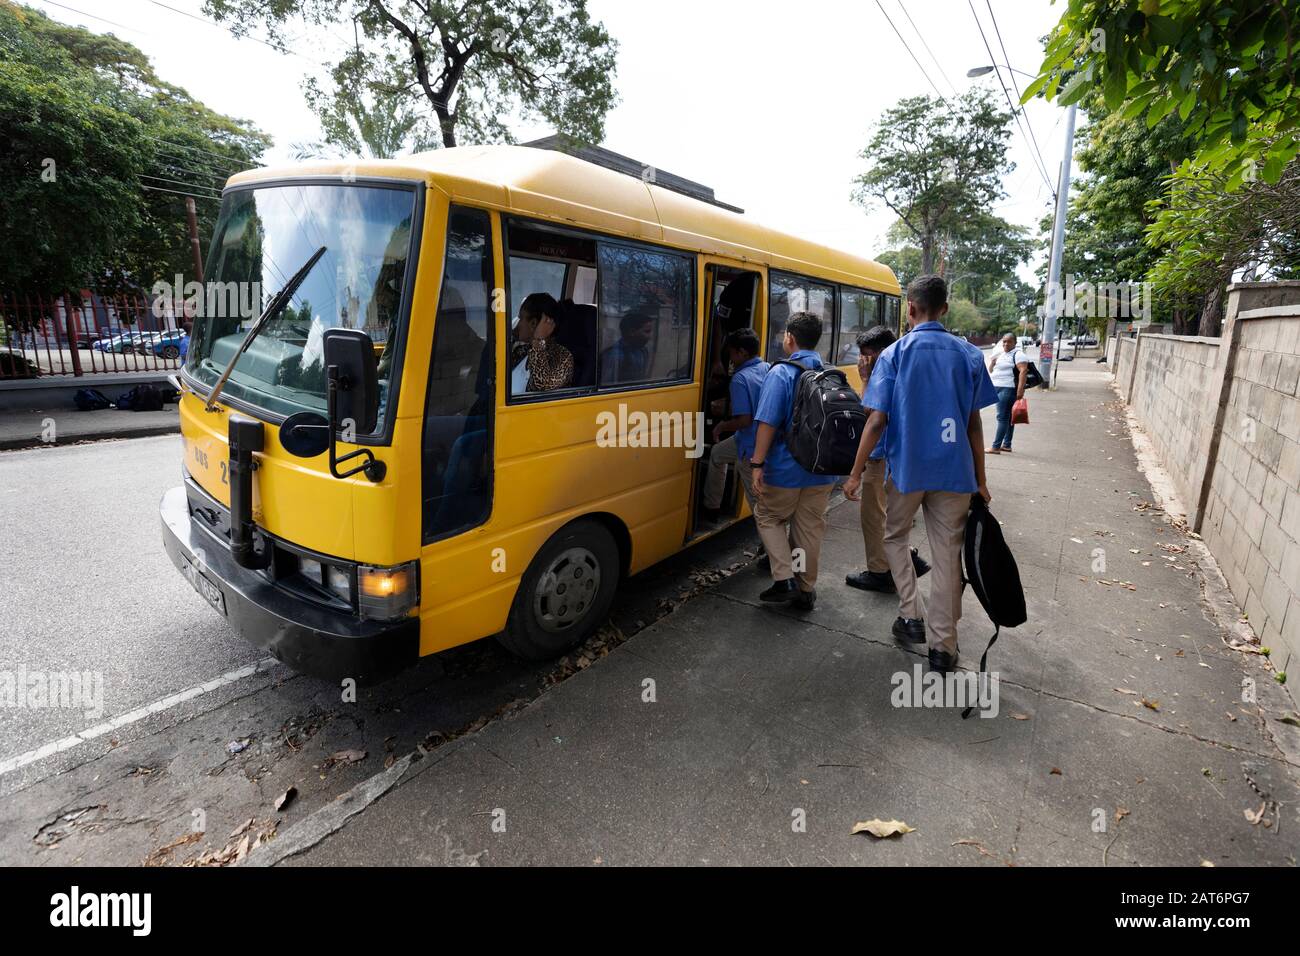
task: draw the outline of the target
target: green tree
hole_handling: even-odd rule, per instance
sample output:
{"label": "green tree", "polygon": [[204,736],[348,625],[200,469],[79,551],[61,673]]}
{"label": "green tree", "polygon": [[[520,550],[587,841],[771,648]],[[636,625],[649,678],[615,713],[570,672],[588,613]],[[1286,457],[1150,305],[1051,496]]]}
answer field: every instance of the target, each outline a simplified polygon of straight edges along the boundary
{"label": "green tree", "polygon": [[345,147],[352,139],[347,104],[363,89],[374,97],[409,101],[432,111],[443,146],[454,147],[462,139],[468,142],[512,141],[507,121],[542,118],[574,140],[596,143],[603,139],[605,117],[616,101],[613,83],[617,46],[601,24],[591,19],[585,0],[463,0],[459,3],[430,0],[266,0],[252,5],[240,0],[205,0],[205,11],[240,34],[259,24],[278,42],[289,42],[288,30],[303,22],[311,29],[355,24],[355,48],[331,70],[331,86],[316,90],[312,100],[330,142]]}
{"label": "green tree", "polygon": [[935,272],[943,237],[967,235],[973,222],[987,215],[987,210],[1005,195],[1001,179],[1015,167],[1006,156],[1011,115],[998,109],[989,91],[970,91],[951,105],[929,96],[908,97],[886,111],[875,126],[861,158],[868,164],[866,171],[855,179],[854,200],[869,209],[879,201],[895,214],[912,242],[921,250],[921,272]]}
{"label": "green tree", "polygon": [[438,145],[438,136],[419,104],[406,95],[372,87],[364,78],[364,61],[352,55],[333,70],[334,88],[326,93],[314,77],[306,81],[307,101],[317,115],[324,132],[323,142],[296,147],[299,158],[324,156],[331,153],[379,159],[390,159],[403,154],[431,149]]}
{"label": "green tree", "polygon": [[5,129],[10,160],[0,167],[0,289],[61,292],[89,286],[108,291],[128,283],[148,287],[157,279],[192,272],[183,193],[196,194],[200,235],[210,234],[218,210],[217,189],[232,172],[252,166],[270,140],[251,126],[216,113],[156,75],[143,52],[118,38],[59,23],[30,8],[0,0],[0,128]]}
{"label": "green tree", "polygon": [[1197,139],[1196,163],[1225,176],[1225,189],[1232,191],[1257,174],[1268,183],[1277,183],[1285,166],[1300,153],[1300,97],[1296,97],[1300,14],[1294,3],[1283,0],[1236,2],[1215,0],[1068,0],[1065,12],[1049,37],[1039,77],[1024,91],[1024,101],[1040,93],[1064,105],[1081,101],[1090,90],[1099,90],[1109,111],[1122,109],[1126,117],[1144,116],[1149,128],[1175,112]]}

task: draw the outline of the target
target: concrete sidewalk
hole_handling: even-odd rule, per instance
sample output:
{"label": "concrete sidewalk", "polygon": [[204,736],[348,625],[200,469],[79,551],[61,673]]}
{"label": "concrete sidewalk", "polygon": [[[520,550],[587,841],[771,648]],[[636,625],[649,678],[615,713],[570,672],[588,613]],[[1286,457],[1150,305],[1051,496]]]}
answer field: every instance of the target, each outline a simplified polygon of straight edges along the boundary
{"label": "concrete sidewalk", "polygon": [[[1278,721],[1295,707],[1261,657],[1227,649],[1222,626],[1204,613],[1195,544],[1164,520],[1139,469],[1104,367],[1089,363],[1061,370],[1059,392],[1031,396],[1031,425],[1017,429],[1015,454],[989,459],[993,506],[1020,564],[1030,615],[1028,624],[1003,634],[989,661],[1000,678],[997,717],[961,720],[957,709],[896,708],[891,677],[925,662],[889,638],[897,599],[847,589],[842,576],[864,562],[855,503],[836,500],[823,556],[818,608],[806,617],[761,606],[756,598],[768,579],[752,565],[726,579],[513,715],[394,767],[282,832],[249,862],[303,864],[871,864],[1294,865],[1299,851],[1300,730]],[[968,590],[961,630],[962,665],[973,669],[993,628]],[[902,819],[916,831],[886,840],[849,833],[856,821]],[[1258,686],[1259,704],[1242,703],[1244,678]]]}
{"label": "concrete sidewalk", "polygon": [[171,404],[158,411],[125,411],[114,408],[83,412],[73,407],[59,407],[51,409],[0,410],[0,450],[71,444],[80,442],[145,437],[180,432],[177,405]]}

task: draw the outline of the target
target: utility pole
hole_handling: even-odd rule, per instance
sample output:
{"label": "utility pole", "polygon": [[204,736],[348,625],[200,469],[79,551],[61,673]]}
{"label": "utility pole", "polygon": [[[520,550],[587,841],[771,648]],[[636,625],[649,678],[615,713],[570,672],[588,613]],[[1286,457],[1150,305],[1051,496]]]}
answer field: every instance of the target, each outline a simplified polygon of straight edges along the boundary
{"label": "utility pole", "polygon": [[200,283],[204,281],[200,239],[198,233],[195,202],[193,198],[186,196],[185,203],[188,228],[194,264],[196,280]]}
{"label": "utility pole", "polygon": [[[195,200],[191,197],[186,197],[185,201],[187,221],[196,280],[201,286],[204,281],[201,245],[198,233]],[[177,327],[182,328],[182,324],[178,322]]]}
{"label": "utility pole", "polygon": [[1076,112],[1076,106],[1072,105],[1067,110],[1065,144],[1058,190],[1053,239],[1044,307],[1045,319],[1041,342],[1047,347],[1046,355],[1040,345],[1040,370],[1045,382],[1054,387],[1052,374],[1053,352],[1057,326],[1057,302],[1060,283],[1066,217],[1071,174],[1071,164]]}

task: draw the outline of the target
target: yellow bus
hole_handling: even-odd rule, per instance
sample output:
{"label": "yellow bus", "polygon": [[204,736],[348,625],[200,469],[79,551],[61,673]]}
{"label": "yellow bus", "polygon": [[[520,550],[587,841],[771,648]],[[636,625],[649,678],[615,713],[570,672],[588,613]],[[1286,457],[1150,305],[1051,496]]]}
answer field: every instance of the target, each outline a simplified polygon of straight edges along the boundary
{"label": "yellow bus", "polygon": [[[854,366],[858,331],[899,321],[900,289],[891,271],[878,263],[767,229],[702,193],[654,175],[636,176],[550,148],[492,146],[446,149],[392,161],[306,164],[241,173],[228,182],[206,265],[207,295],[179,377],[184,483],[166,492],[160,506],[166,550],[197,591],[248,639],[291,667],[320,676],[374,682],[428,654],[492,635],[523,657],[553,657],[586,638],[605,620],[619,582],[749,514],[732,476],[721,523],[702,522],[700,501],[712,421],[727,390],[721,340],[730,329],[750,325],[775,361],[786,316],[802,309],[823,317],[822,357],[832,365]],[[563,318],[554,336],[572,355],[573,370],[561,387],[537,391],[517,370],[512,326],[524,297],[541,291],[553,297]]]}

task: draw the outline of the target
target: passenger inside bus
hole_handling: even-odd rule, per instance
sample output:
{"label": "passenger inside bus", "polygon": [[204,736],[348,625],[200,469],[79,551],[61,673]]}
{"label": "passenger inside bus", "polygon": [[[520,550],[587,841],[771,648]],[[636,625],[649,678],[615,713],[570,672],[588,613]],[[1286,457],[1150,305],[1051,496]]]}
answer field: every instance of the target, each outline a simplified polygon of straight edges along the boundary
{"label": "passenger inside bus", "polygon": [[510,387],[512,395],[566,388],[573,384],[575,365],[572,352],[557,340],[557,333],[566,319],[553,295],[543,292],[529,294],[521,303],[514,331],[515,340],[511,349],[511,364]]}
{"label": "passenger inside bus", "polygon": [[654,318],[640,311],[630,311],[623,316],[619,324],[621,339],[601,353],[600,366],[600,382],[605,383],[627,383],[643,381],[648,378],[651,365],[651,354],[648,346],[654,334]]}

